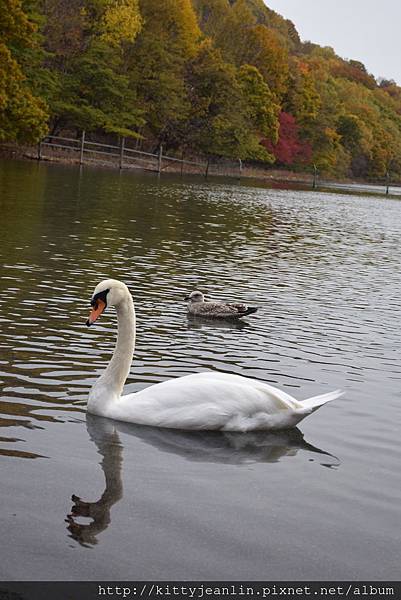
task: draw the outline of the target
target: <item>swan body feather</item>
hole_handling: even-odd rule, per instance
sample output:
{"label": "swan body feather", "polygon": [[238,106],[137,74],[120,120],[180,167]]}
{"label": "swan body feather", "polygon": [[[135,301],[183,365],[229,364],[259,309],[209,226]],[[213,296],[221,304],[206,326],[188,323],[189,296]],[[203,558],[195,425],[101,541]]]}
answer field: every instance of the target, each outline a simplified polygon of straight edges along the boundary
{"label": "swan body feather", "polygon": [[[94,299],[106,289],[108,299],[116,306],[119,328],[116,348],[109,366],[94,385],[89,395],[88,412],[117,420],[159,427],[190,430],[220,430],[229,431],[276,430],[294,428],[302,419],[322,405],[340,396],[341,392],[337,391],[300,402],[288,394],[264,382],[236,375],[211,371],[188,375],[156,384],[135,393],[121,396],[122,389],[131,364],[135,337],[135,315],[131,296],[125,285],[114,280],[107,280],[96,287]],[[125,291],[125,304],[118,303],[118,299],[123,296]]]}

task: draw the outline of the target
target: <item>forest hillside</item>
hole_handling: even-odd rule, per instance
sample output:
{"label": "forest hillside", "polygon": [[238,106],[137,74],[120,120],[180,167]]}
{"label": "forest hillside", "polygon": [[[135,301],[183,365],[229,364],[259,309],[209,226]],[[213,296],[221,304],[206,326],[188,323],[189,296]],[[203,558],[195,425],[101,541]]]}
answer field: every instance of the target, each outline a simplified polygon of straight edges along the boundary
{"label": "forest hillside", "polygon": [[89,131],[103,136],[132,137],[139,148],[156,149],[162,143],[165,151],[240,159],[297,170],[310,170],[314,164],[324,174],[341,177],[381,178],[388,172],[401,178],[401,89],[391,80],[376,80],[361,62],[340,58],[332,48],[301,41],[295,24],[276,13],[260,0],[0,0],[0,142],[35,143],[48,133]]}

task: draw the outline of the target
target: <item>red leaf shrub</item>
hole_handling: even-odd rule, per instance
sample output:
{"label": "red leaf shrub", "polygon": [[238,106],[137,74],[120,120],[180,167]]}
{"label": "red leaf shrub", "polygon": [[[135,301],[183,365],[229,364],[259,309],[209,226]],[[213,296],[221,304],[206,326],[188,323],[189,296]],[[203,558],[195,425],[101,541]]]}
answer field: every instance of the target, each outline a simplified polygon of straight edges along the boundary
{"label": "red leaf shrub", "polygon": [[312,156],[312,148],[309,143],[301,140],[299,136],[299,127],[293,115],[285,112],[281,112],[279,118],[279,138],[276,144],[266,139],[261,142],[275,157],[278,164],[289,166],[295,163],[306,163],[310,161]]}

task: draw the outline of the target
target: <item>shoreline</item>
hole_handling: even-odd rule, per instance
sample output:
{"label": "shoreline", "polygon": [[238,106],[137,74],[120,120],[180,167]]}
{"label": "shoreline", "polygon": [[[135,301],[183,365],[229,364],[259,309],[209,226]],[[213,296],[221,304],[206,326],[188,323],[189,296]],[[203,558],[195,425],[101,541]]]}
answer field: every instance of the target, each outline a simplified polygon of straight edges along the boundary
{"label": "shoreline", "polygon": [[133,172],[152,173],[158,175],[164,175],[199,176],[205,179],[228,178],[238,180],[257,181],[264,184],[281,189],[299,189],[324,192],[350,193],[354,195],[370,195],[397,198],[401,197],[401,183],[390,183],[388,192],[386,182],[372,182],[365,180],[337,179],[323,180],[318,176],[315,187],[313,174],[306,172],[298,172],[281,169],[266,169],[252,165],[243,165],[240,173],[226,164],[216,165],[212,164],[207,175],[187,165],[183,171],[179,163],[169,162],[162,170],[160,174],[153,168],[129,164],[125,164],[120,168],[116,160],[100,159],[86,156],[82,164],[76,154],[70,151],[63,151],[51,149],[48,155],[38,158],[38,150],[34,147],[3,143],[0,147],[0,158],[42,162],[49,164],[98,167],[127,172]]}

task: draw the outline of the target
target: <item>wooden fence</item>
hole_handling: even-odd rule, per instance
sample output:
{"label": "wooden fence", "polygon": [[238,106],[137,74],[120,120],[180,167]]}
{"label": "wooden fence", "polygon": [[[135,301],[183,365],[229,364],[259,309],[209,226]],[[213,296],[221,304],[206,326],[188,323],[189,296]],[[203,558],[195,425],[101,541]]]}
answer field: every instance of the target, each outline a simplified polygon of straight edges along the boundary
{"label": "wooden fence", "polygon": [[[209,160],[202,162],[185,159],[183,154],[180,158],[163,154],[163,145],[156,154],[128,147],[126,138],[122,138],[119,145],[108,144],[91,141],[86,137],[84,130],[80,139],[74,138],[48,135],[38,144],[37,155],[38,160],[49,157],[47,153],[59,150],[77,155],[80,166],[86,162],[105,162],[121,169],[128,169],[135,168],[160,173],[169,171],[183,173],[201,174],[207,177],[212,174],[213,165]],[[240,178],[242,174],[242,160],[236,161],[231,161],[226,165],[224,174],[219,168],[219,174],[223,174]]]}
{"label": "wooden fence", "polygon": [[148,152],[128,147],[126,138],[121,138],[119,145],[101,143],[88,140],[84,130],[80,138],[73,138],[49,135],[39,142],[37,149],[37,159],[48,158],[47,153],[53,154],[61,149],[64,159],[65,153],[74,155],[74,160],[81,165],[87,162],[110,165],[120,169],[140,169],[158,173],[167,172],[186,174],[200,174],[207,178],[210,175],[233,177],[238,180],[243,176],[256,179],[268,180],[271,184],[284,185],[291,185],[322,190],[327,189],[355,193],[367,193],[393,195],[401,195],[401,184],[390,180],[390,174],[386,176],[385,180],[368,183],[349,182],[345,183],[321,179],[315,164],[311,176],[306,175],[301,179],[286,179],[279,176],[272,175],[270,170],[249,165],[244,166],[241,159],[236,160],[209,158],[204,162],[185,159],[182,153],[181,158],[165,155],[161,145],[157,153]]}

